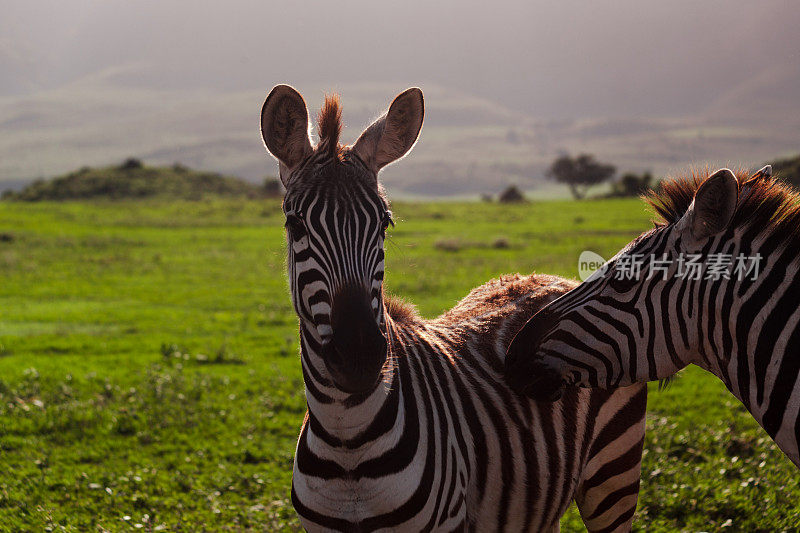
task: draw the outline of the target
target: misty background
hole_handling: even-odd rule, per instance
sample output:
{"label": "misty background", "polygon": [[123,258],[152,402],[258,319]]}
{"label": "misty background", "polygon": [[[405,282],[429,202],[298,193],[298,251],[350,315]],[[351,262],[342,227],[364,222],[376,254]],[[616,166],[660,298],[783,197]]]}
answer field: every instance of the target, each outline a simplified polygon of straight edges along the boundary
{"label": "misty background", "polygon": [[426,96],[426,122],[413,155],[381,174],[390,193],[407,196],[466,195],[497,191],[511,182],[529,190],[548,190],[543,171],[560,152],[588,152],[624,171],[651,171],[659,175],[674,173],[688,166],[756,166],[800,152],[800,5],[792,1],[674,1],[557,2],[510,0],[488,2],[411,0],[391,3],[362,0],[332,2],[225,2],[77,0],[65,3],[0,0],[0,190],[85,166],[116,163],[131,155],[151,164],[183,163],[195,168],[219,171],[257,181],[277,173],[275,161],[265,153],[258,130],[260,106],[272,85],[288,82],[302,92],[313,116],[327,91],[341,93],[348,143],[406,87],[421,86]]}

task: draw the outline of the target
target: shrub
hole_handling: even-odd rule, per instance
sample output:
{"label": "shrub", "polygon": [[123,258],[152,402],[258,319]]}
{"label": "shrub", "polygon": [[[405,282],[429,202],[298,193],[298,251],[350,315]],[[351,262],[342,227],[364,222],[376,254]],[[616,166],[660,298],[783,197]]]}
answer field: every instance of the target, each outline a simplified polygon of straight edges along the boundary
{"label": "shrub", "polygon": [[492,248],[497,249],[508,249],[511,247],[510,243],[508,239],[504,237],[500,237],[496,239],[495,239],[492,244]]}
{"label": "shrub", "polygon": [[511,185],[501,192],[497,200],[501,203],[520,203],[525,201],[525,198],[522,192],[515,185]]}
{"label": "shrub", "polygon": [[612,189],[608,196],[615,197],[627,197],[638,196],[644,193],[652,187],[653,179],[651,172],[646,172],[641,175],[628,172],[612,184]]}
{"label": "shrub", "polygon": [[439,250],[450,252],[456,252],[462,249],[462,243],[457,239],[440,239],[435,242],[434,247]]}
{"label": "shrub", "polygon": [[127,159],[118,167],[122,170],[131,170],[140,169],[144,167],[143,163],[139,159],[131,157]]}
{"label": "shrub", "polygon": [[263,186],[264,194],[268,197],[279,197],[282,193],[282,185],[279,179],[274,177],[267,177],[264,181]]}

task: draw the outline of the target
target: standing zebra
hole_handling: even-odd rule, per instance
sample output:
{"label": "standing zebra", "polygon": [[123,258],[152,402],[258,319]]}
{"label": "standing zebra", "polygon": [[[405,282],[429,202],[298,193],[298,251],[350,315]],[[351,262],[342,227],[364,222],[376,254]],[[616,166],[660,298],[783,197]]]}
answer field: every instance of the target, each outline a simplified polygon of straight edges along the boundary
{"label": "standing zebra", "polygon": [[287,190],[283,205],[286,220],[291,297],[300,322],[301,358],[308,408],[296,449],[292,490],[292,502],[306,530],[372,531],[377,529],[411,531],[555,531],[570,502],[574,498],[590,531],[629,530],[637,502],[647,389],[641,385],[612,391],[576,391],[557,403],[538,404],[518,398],[502,381],[503,355],[512,335],[537,309],[574,285],[552,276],[506,276],[475,289],[453,309],[435,320],[423,320],[408,306],[384,296],[384,238],[392,217],[376,175],[381,168],[405,155],[415,143],[423,121],[423,98],[420,89],[409,89],[396,97],[387,113],[366,129],[352,147],[340,146],[341,115],[337,98],[327,98],[319,119],[320,143],[312,148],[306,104],[295,90],[283,84],[274,88],[263,105],[261,123],[264,143],[280,162],[280,176]]}
{"label": "standing zebra", "polygon": [[[719,377],[795,464],[800,467],[798,440],[800,434],[800,194],[772,178],[769,165],[750,178],[723,168],[704,180],[697,176],[665,184],[660,191],[649,194],[649,201],[662,220],[655,227],[629,244],[587,281],[540,311],[520,330],[509,348],[506,364],[506,380],[514,388],[536,398],[557,397],[567,383],[593,387],[611,387],[666,378],[692,362]],[[636,261],[661,267],[656,271],[642,269],[640,277],[620,275]],[[689,263],[705,266],[705,271],[689,274]]]}

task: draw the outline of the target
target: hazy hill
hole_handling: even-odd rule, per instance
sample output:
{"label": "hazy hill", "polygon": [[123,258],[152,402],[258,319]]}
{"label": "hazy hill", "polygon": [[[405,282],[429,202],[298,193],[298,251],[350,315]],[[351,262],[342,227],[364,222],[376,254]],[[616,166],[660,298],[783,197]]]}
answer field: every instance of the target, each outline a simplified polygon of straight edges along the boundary
{"label": "hazy hill", "polygon": [[800,127],[800,72],[800,61],[796,57],[790,61],[770,66],[762,70],[758,75],[745,78],[720,95],[704,112],[709,119],[719,118],[751,124],[761,124],[768,127]]}
{"label": "hazy hill", "polygon": [[109,0],[103,2],[61,3],[14,2],[4,7],[0,35],[0,189],[88,165],[107,165],[131,155],[156,164],[182,163],[258,181],[276,170],[263,149],[258,131],[258,113],[268,90],[276,83],[290,83],[301,90],[314,112],[326,90],[339,91],[344,102],[345,141],[350,141],[400,90],[419,84],[426,94],[426,121],[420,142],[411,156],[384,171],[384,182],[394,195],[464,195],[498,191],[513,182],[528,190],[542,187],[544,169],[561,151],[587,151],[623,170],[670,173],[690,165],[756,165],[777,156],[792,156],[800,146],[800,8],[784,0],[705,2],[678,0],[671,2],[559,2],[500,0],[491,5],[467,0],[409,0],[400,6],[357,0],[334,6],[316,2],[251,2],[242,0],[199,6],[187,0],[169,2]]}
{"label": "hazy hill", "polygon": [[[739,109],[737,94],[745,94],[745,88],[721,99],[704,114],[673,117],[623,117],[547,120],[516,112],[501,104],[438,85],[425,83],[426,119],[420,141],[410,156],[385,170],[382,178],[392,194],[410,196],[473,195],[485,192],[495,193],[513,182],[528,190],[545,186],[543,171],[561,151],[588,151],[624,170],[668,173],[693,165],[757,165],[773,157],[795,154],[800,146],[800,128],[796,127],[797,115],[783,111],[799,104],[773,94],[769,105],[774,111],[746,119],[729,111]],[[267,91],[158,90],[131,86],[129,78],[136,75],[136,66],[95,74],[58,89],[30,95],[0,99],[0,185],[56,175],[86,165],[106,165],[132,155],[159,166],[180,162],[194,168],[211,169],[256,183],[276,172],[276,163],[266,154],[259,133],[258,113]],[[343,142],[351,142],[406,84],[392,83],[351,83],[332,87],[312,84],[298,85],[315,114],[326,90],[337,89],[342,95],[345,125]]]}

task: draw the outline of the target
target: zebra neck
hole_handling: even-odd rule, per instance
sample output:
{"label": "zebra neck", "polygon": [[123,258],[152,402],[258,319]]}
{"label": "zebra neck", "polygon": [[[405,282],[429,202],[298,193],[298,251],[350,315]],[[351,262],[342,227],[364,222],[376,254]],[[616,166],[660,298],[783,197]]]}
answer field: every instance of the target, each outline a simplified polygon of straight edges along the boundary
{"label": "zebra neck", "polygon": [[757,278],[745,284],[731,281],[725,284],[713,301],[700,307],[708,310],[707,316],[701,317],[702,339],[699,365],[719,377],[795,464],[800,466],[800,451],[798,445],[800,410],[800,276],[797,262],[788,254],[796,254],[796,250],[767,253],[761,249],[760,254],[768,259]]}
{"label": "zebra neck", "polygon": [[404,417],[400,380],[395,361],[390,357],[383,370],[383,380],[370,392],[363,395],[353,395],[338,389],[326,369],[314,328],[301,323],[300,331],[302,364],[308,410],[308,428],[315,439],[309,441],[325,447],[355,449],[369,443],[373,444],[382,437],[392,440],[395,427],[401,431]]}

